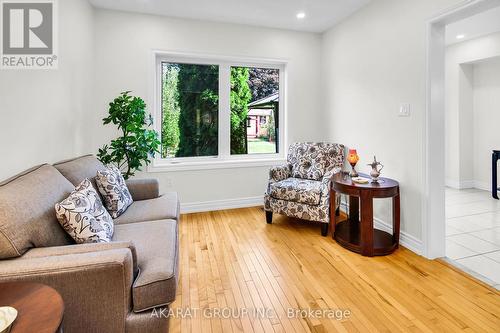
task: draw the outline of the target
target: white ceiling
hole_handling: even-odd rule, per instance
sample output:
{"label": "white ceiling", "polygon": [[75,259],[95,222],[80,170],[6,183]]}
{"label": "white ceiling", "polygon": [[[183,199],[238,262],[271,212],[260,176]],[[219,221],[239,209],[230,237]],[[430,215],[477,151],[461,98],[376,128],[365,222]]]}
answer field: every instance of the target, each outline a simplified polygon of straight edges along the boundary
{"label": "white ceiling", "polygon": [[[446,28],[446,44],[449,45],[480,37],[489,34],[500,31],[500,7],[494,8],[448,25]],[[460,39],[455,38],[458,35],[464,35],[464,38]]]}
{"label": "white ceiling", "polygon": [[[176,17],[212,21],[236,23],[295,30],[314,32],[323,32],[371,1],[372,0],[89,0],[95,7]],[[300,21],[296,17],[297,12],[304,12],[307,16]]]}

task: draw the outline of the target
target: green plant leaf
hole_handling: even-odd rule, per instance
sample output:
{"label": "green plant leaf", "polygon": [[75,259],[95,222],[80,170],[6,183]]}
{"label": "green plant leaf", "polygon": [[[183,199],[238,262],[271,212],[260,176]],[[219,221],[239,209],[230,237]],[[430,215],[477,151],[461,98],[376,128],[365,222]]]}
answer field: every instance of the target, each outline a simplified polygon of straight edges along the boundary
{"label": "green plant leaf", "polygon": [[153,125],[153,119],[150,114],[146,116],[146,104],[140,97],[130,96],[131,91],[124,91],[109,104],[108,117],[103,119],[103,124],[106,125],[112,123],[123,132],[121,136],[111,141],[109,145],[105,145],[99,149],[97,156],[100,161],[105,164],[113,164],[121,169],[125,179],[129,178],[135,174],[135,171],[140,170],[143,165],[148,165],[156,152],[159,153],[160,143],[158,133],[153,130],[147,128]]}

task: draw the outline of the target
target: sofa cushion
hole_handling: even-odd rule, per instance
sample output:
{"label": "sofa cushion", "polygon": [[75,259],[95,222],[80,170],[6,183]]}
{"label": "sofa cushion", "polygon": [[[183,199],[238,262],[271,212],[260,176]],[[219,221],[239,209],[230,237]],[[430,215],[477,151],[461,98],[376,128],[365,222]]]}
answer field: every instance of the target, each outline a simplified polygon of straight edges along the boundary
{"label": "sofa cushion", "polygon": [[312,180],[296,178],[288,178],[278,182],[273,182],[269,184],[269,193],[273,198],[312,205],[317,205],[320,203],[321,195],[321,182]]}
{"label": "sofa cushion", "polygon": [[113,218],[116,218],[123,214],[132,203],[133,202],[132,197],[128,189],[123,176],[118,168],[114,166],[110,166],[103,170],[97,171],[96,181],[97,187],[103,199],[107,209]]}
{"label": "sofa cushion", "polygon": [[168,192],[156,198],[152,199],[138,201],[134,201],[130,207],[120,216],[114,220],[115,224],[124,224],[137,222],[167,219],[178,219],[179,213],[179,203],[176,192]]}
{"label": "sofa cushion", "polygon": [[113,220],[105,208],[97,192],[92,186],[90,181],[86,178],[69,196],[61,202],[55,204],[56,216],[64,230],[78,243],[89,243],[110,242],[113,232]]}
{"label": "sofa cushion", "polygon": [[113,238],[116,241],[133,241],[137,252],[137,261],[139,269],[139,274],[134,282],[132,291],[133,299],[133,311],[140,312],[155,307],[171,303],[175,298],[179,271],[178,264],[178,234],[177,221],[173,220],[160,220],[137,223],[119,225],[115,226],[115,232]]}
{"label": "sofa cushion", "polygon": [[52,166],[46,164],[31,169],[0,183],[0,259],[12,258],[23,255],[29,248],[64,245],[74,243],[58,223],[54,209],[54,204],[66,198],[73,190],[74,186]]}
{"label": "sofa cushion", "polygon": [[105,167],[95,156],[91,155],[86,155],[76,158],[62,161],[54,164],[54,167],[75,186],[79,185],[86,177],[91,181],[94,188],[97,189],[95,181],[95,177],[97,173],[97,171],[106,169]]}

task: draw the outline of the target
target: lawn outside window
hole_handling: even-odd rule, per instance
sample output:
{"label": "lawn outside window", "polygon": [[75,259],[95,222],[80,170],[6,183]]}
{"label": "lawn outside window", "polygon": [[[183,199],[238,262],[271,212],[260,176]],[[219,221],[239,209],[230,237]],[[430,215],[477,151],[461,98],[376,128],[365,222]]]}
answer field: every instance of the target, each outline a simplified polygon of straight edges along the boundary
{"label": "lawn outside window", "polygon": [[153,100],[155,130],[160,134],[161,143],[161,153],[156,156],[148,170],[153,172],[160,171],[246,167],[274,165],[285,161],[285,89],[286,61],[280,60],[231,58],[231,57],[190,55],[161,52],[153,52],[155,81]]}

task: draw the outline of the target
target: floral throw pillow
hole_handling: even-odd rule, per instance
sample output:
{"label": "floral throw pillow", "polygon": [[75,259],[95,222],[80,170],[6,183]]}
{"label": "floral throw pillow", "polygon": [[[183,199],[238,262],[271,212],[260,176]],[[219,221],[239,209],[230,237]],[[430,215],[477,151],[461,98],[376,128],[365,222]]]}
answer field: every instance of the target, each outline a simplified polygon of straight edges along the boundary
{"label": "floral throw pillow", "polygon": [[66,199],[55,205],[56,215],[59,222],[66,232],[78,243],[87,243],[110,242],[114,231],[112,218],[103,206],[101,199],[89,180],[85,178]]}
{"label": "floral throw pillow", "polygon": [[125,181],[119,169],[114,166],[109,166],[106,170],[98,171],[96,178],[96,183],[99,191],[103,198],[106,207],[112,218],[116,218],[126,211],[127,208],[132,204],[133,200],[131,195],[125,183]]}

